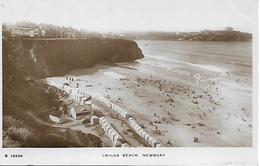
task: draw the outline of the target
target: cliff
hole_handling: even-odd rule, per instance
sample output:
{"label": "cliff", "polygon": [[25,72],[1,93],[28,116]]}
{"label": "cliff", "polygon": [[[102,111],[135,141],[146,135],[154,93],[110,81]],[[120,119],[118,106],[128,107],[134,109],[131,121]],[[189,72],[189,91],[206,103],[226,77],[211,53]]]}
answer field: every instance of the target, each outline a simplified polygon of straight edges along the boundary
{"label": "cliff", "polygon": [[24,39],[11,39],[3,38],[3,115],[3,146],[6,147],[77,147],[97,147],[102,146],[101,140],[97,137],[90,134],[86,135],[82,133],[68,129],[61,131],[52,127],[39,124],[34,117],[41,118],[43,114],[59,105],[57,90],[53,90],[47,93],[48,86],[40,83],[36,80],[49,76],[62,75],[73,69],[90,67],[103,62],[111,62],[109,63],[129,61],[144,57],[142,53],[135,42],[126,40],[112,39],[78,39],[58,40]]}
{"label": "cliff", "polygon": [[9,59],[13,62],[16,67],[23,70],[28,74],[34,77],[39,78],[48,77],[46,76],[62,75],[73,69],[84,68],[91,67],[99,63],[106,62],[112,62],[110,63],[135,60],[143,57],[142,51],[138,48],[137,44],[133,41],[118,39],[97,39],[69,39],[65,40],[37,39],[12,39],[4,41],[4,45],[7,45],[5,49],[7,53],[3,56],[9,55]]}
{"label": "cliff", "polygon": [[[127,39],[140,40],[165,40],[180,41],[178,40],[185,41],[242,41],[240,42],[248,41],[252,41],[252,34],[244,32],[236,31],[229,31],[221,30],[217,31],[205,30],[206,31],[196,32],[166,32],[154,31],[148,32],[127,32],[123,34],[123,38]],[[111,35],[108,34],[108,36],[115,38],[116,38],[120,37],[117,34]]]}

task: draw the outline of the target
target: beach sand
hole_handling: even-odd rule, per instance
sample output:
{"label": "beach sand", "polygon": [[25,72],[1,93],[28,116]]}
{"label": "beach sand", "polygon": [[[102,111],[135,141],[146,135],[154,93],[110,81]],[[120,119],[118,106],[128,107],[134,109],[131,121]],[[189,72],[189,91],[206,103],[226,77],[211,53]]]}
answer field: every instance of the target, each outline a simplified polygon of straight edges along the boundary
{"label": "beach sand", "polygon": [[[90,69],[83,69],[71,71],[67,76],[73,76],[75,81],[71,85],[76,87],[76,83],[79,83],[79,88],[100,94],[113,103],[127,110],[139,123],[144,125],[144,130],[158,140],[162,146],[187,147],[246,147],[252,145],[252,80],[251,75],[246,72],[247,68],[242,66],[239,70],[225,70],[225,67],[221,68],[211,65],[200,66],[187,63],[171,62],[173,68],[165,68],[158,61],[159,68],[154,61],[153,65],[146,63],[147,59],[134,62],[121,63],[112,65],[102,65],[96,66]],[[67,81],[65,77],[53,77],[47,79],[59,83],[63,83]],[[134,146],[144,146],[142,144]]]}

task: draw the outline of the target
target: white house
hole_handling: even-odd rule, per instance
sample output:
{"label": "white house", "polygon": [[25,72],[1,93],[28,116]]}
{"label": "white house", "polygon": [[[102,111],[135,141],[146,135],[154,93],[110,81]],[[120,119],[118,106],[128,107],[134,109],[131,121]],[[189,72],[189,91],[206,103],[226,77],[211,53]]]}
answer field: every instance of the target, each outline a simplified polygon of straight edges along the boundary
{"label": "white house", "polygon": [[34,37],[34,32],[35,34],[34,28],[24,27],[13,27],[11,30],[11,36],[14,37]]}
{"label": "white house", "polygon": [[75,119],[78,119],[80,115],[89,114],[87,113],[92,113],[92,106],[89,104],[85,104],[87,105],[81,105],[75,106],[70,109],[69,114],[71,116]]}

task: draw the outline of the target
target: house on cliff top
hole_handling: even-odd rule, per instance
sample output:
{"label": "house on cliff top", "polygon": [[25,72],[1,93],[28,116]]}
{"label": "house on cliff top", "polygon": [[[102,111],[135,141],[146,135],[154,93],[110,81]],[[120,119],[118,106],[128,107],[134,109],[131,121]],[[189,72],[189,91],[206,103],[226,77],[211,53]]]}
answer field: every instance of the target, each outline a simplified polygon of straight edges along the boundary
{"label": "house on cliff top", "polygon": [[32,28],[34,27],[23,27],[15,26],[17,27],[12,27],[11,30],[11,36],[14,37],[38,37],[39,35],[39,29],[38,27]]}

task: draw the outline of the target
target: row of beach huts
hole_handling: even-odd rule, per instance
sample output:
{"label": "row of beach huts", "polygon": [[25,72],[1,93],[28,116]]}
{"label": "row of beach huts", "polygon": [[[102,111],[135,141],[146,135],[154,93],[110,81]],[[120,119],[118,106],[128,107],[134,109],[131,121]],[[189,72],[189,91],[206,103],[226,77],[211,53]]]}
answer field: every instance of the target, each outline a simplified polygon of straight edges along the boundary
{"label": "row of beach huts", "polygon": [[[86,104],[86,99],[90,97],[105,104],[106,106],[112,108],[110,109],[114,111],[120,115],[125,119],[129,122],[128,123],[136,133],[146,141],[150,146],[155,147],[160,147],[160,143],[153,137],[146,132],[136,121],[128,112],[128,111],[122,108],[111,102],[107,99],[101,95],[77,88],[74,88],[67,85],[61,85],[54,82],[49,82],[49,84],[63,90],[67,93],[69,93],[72,98],[76,101],[83,105]],[[118,133],[112,126],[108,120],[104,117],[100,117],[99,119],[99,123],[107,136],[108,137],[110,138],[113,144],[113,146],[117,146],[120,144],[127,147],[127,143],[122,144],[122,137]]]}

